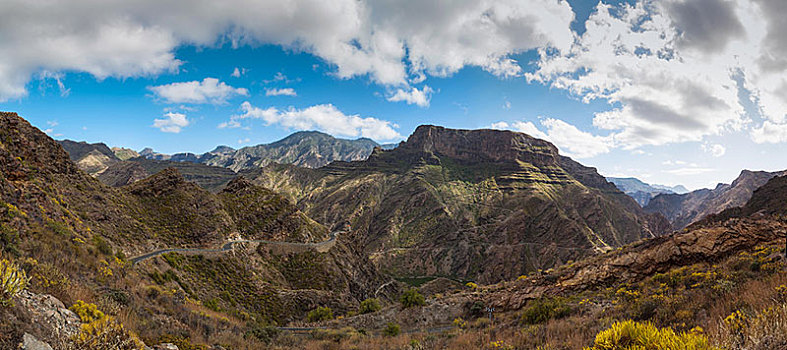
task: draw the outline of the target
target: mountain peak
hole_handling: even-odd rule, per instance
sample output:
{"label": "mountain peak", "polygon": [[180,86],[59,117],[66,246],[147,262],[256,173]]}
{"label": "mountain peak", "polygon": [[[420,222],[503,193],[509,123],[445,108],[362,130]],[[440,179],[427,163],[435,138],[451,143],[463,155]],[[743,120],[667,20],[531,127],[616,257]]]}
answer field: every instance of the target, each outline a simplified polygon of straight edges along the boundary
{"label": "mountain peak", "polygon": [[496,162],[521,160],[538,164],[552,163],[557,160],[558,152],[557,148],[547,141],[531,137],[527,134],[504,130],[495,130],[489,129],[473,130],[451,129],[439,126],[429,125],[420,125],[402,146],[396,148],[404,150],[417,150],[444,155],[454,159],[470,161],[491,161]]}

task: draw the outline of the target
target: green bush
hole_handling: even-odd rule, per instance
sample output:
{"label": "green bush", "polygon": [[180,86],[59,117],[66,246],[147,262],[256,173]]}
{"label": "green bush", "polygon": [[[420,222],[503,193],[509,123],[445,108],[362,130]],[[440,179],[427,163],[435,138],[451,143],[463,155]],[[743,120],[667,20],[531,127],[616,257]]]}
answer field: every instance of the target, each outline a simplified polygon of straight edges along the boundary
{"label": "green bush", "polygon": [[410,288],[401,295],[400,300],[402,305],[406,308],[425,305],[425,300],[423,296],[414,288]]}
{"label": "green bush", "polygon": [[568,316],[572,311],[571,307],[567,305],[563,299],[557,298],[552,299],[541,299],[533,300],[523,312],[521,319],[522,322],[526,324],[538,324],[543,323],[551,319],[558,319]]}
{"label": "green bush", "polygon": [[387,327],[383,330],[383,334],[387,336],[394,337],[399,335],[401,331],[400,327],[398,324],[392,323],[388,322],[386,326]]}
{"label": "green bush", "polygon": [[247,325],[249,329],[244,336],[246,338],[252,337],[258,340],[266,343],[270,343],[281,331],[275,327],[266,324],[260,323],[255,323]]}
{"label": "green bush", "polygon": [[597,334],[593,346],[584,350],[674,350],[679,349],[702,350],[716,350],[717,348],[710,346],[707,338],[701,334],[693,333],[676,333],[672,329],[668,328],[659,329],[648,322],[642,323],[629,320],[613,324],[610,328],[602,331]]}
{"label": "green bush", "polygon": [[17,231],[15,229],[8,227],[4,224],[0,224],[0,251],[8,253],[16,257],[18,257],[20,254],[18,247],[19,236]]}
{"label": "green bush", "polygon": [[332,310],[328,307],[318,307],[308,313],[307,318],[309,322],[318,322],[330,320],[334,318]]}
{"label": "green bush", "polygon": [[12,304],[12,298],[27,287],[29,280],[26,275],[25,271],[20,268],[15,264],[7,260],[0,260],[0,306],[8,306]]}
{"label": "green bush", "polygon": [[360,303],[359,313],[364,314],[371,313],[379,311],[382,307],[380,302],[378,299],[374,298],[370,298],[365,300]]}
{"label": "green bush", "polygon": [[105,255],[114,255],[113,250],[110,244],[99,235],[94,235],[93,237],[93,241],[98,251]]}

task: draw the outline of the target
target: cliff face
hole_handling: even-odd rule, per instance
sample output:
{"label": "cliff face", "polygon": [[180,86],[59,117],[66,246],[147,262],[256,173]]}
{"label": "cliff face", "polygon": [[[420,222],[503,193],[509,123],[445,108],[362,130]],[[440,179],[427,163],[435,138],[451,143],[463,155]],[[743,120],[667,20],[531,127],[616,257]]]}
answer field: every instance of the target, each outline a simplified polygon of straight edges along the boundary
{"label": "cliff face", "polygon": [[354,238],[380,267],[396,275],[419,276],[449,276],[486,282],[511,278],[527,272],[616,247],[644,237],[652,237],[667,231],[669,226],[662,217],[646,215],[633,200],[618,190],[595,171],[559,154],[554,145],[521,133],[491,130],[455,130],[432,126],[421,126],[402,144],[390,151],[376,149],[365,162],[335,162],[321,169],[296,171],[289,167],[273,166],[248,175],[256,182],[290,194],[310,217],[329,226],[350,221],[356,233]]}
{"label": "cliff face", "polygon": [[785,171],[777,172],[754,171],[745,170],[730,184],[720,184],[714,189],[702,189],[683,194],[662,194],[655,197],[643,208],[646,212],[663,214],[670,222],[675,229],[681,229],[692,223],[700,220],[705,216],[719,213],[726,209],[742,206],[751,198],[754,190],[762,186],[773,177],[787,174]]}

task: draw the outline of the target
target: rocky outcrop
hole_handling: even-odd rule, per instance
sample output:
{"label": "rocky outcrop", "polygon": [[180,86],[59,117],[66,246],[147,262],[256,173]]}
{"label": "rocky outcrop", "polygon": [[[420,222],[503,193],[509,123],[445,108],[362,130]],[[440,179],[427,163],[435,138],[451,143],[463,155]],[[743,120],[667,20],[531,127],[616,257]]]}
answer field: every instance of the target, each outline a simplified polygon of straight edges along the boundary
{"label": "rocky outcrop", "polygon": [[681,229],[694,222],[698,221],[707,215],[719,213],[726,209],[742,206],[751,198],[754,190],[765,184],[770,179],[776,176],[787,174],[787,171],[773,172],[743,170],[739,176],[730,184],[720,184],[714,189],[702,189],[683,194],[662,194],[655,197],[643,209],[648,212],[661,214],[667,218],[675,229]]}
{"label": "rocky outcrop", "polygon": [[0,308],[0,348],[5,349],[51,350],[53,345],[57,345],[79,332],[81,322],[77,315],[65,307],[61,301],[50,295],[32,293],[26,290],[21,292],[14,298],[12,308]]}

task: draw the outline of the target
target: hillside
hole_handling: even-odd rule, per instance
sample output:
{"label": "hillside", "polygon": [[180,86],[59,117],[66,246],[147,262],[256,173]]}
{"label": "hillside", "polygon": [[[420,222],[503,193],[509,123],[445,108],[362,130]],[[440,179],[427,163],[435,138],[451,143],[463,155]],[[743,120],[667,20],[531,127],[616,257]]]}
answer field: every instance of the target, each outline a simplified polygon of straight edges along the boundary
{"label": "hillside", "polygon": [[657,195],[664,193],[675,193],[680,194],[688,192],[682,185],[675,186],[653,185],[645,183],[638,179],[634,178],[624,178],[608,177],[605,179],[614,184],[619,189],[633,198],[643,207],[647,205],[650,200]]}
{"label": "hillside", "polygon": [[160,255],[132,265],[128,258],[163,247],[174,248],[190,247],[211,248],[222,245],[231,237],[298,242],[321,242],[328,239],[328,229],[307,217],[285,198],[239,179],[216,195],[188,181],[175,169],[167,169],[118,189],[106,186],[77,167],[60,145],[14,113],[0,113],[0,194],[1,204],[0,236],[2,264],[12,263],[24,270],[31,280],[25,291],[12,298],[15,307],[0,306],[0,347],[21,342],[25,332],[58,348],[83,329],[73,323],[62,325],[55,318],[80,319],[65,308],[84,300],[113,318],[109,322],[120,322],[147,343],[177,342],[183,346],[191,339],[206,344],[219,344],[231,348],[262,348],[265,340],[263,336],[243,337],[251,332],[262,332],[263,327],[302,321],[311,309],[324,305],[342,312],[355,309],[360,301],[373,294],[387,301],[396,284],[378,288],[388,282],[350,242],[341,237],[328,249],[320,251],[305,246],[297,251],[279,251],[276,244],[252,243],[235,244],[231,251],[206,254],[185,252]]}
{"label": "hillside", "polygon": [[131,184],[146,177],[169,168],[177,169],[182,176],[187,180],[196,184],[203,188],[215,193],[219,191],[238,175],[235,172],[226,168],[211,166],[195,163],[148,159],[141,157],[137,157],[121,162],[117,162],[111,165],[96,177],[102,182],[113,187],[117,187]]}
{"label": "hillside", "polygon": [[[434,287],[425,285],[419,289],[427,298],[425,305],[417,308],[386,308],[377,313],[347,318],[327,323],[335,328],[350,329],[381,328],[393,320],[407,329],[422,329],[449,324],[449,329],[438,335],[425,332],[404,335],[398,338],[376,337],[340,341],[338,348],[354,346],[360,348],[393,348],[402,343],[418,344],[428,349],[461,349],[487,343],[489,348],[520,349],[592,349],[623,349],[629,342],[645,340],[647,344],[668,344],[663,349],[782,349],[787,343],[787,327],[783,321],[787,315],[787,305],[784,248],[787,223],[784,219],[787,212],[787,177],[775,177],[760,187],[743,207],[731,208],[719,215],[707,217],[701,225],[692,225],[687,230],[644,240],[604,253],[541,272],[525,275],[493,285],[453,287],[433,293]],[[327,342],[321,339],[304,339],[292,348],[326,346]],[[488,318],[490,308],[494,310],[494,321]]]}
{"label": "hillside", "polygon": [[376,142],[365,138],[354,140],[338,139],[324,133],[313,131],[297,132],[281,140],[272,143],[246,147],[236,150],[226,146],[220,146],[210,152],[202,154],[183,153],[168,155],[157,153],[150,149],[143,150],[140,155],[149,159],[197,163],[227,168],[236,171],[259,168],[272,163],[292,164],[303,167],[316,168],[324,166],[334,161],[353,161],[366,159],[375,147],[379,146]]}
{"label": "hillside", "polygon": [[393,150],[376,149],[367,160],[356,162],[335,162],[318,170],[276,165],[242,173],[252,181],[292,197],[307,215],[329,226],[349,221],[352,225],[356,240],[383,270],[401,277],[448,277],[488,283],[506,279],[614,248],[643,238],[656,236],[670,230],[663,217],[646,215],[636,203],[595,171],[559,154],[552,144],[520,133],[488,130],[455,130],[432,126],[420,126],[406,141]]}
{"label": "hillside", "polygon": [[776,176],[787,174],[785,171],[777,172],[753,171],[743,170],[737,178],[730,184],[719,184],[715,189],[702,189],[683,194],[662,194],[655,197],[643,208],[646,212],[662,214],[670,221],[675,229],[681,229],[711,214],[715,214],[729,208],[743,206],[751,197],[754,190],[765,184],[770,179]]}

